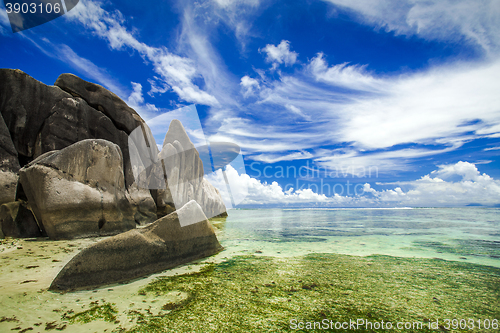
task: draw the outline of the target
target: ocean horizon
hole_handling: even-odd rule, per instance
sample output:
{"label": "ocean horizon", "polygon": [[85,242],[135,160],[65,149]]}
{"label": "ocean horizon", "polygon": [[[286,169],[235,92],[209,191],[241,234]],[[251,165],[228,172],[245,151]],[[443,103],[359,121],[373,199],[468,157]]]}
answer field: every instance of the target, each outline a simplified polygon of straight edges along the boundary
{"label": "ocean horizon", "polygon": [[479,207],[447,208],[423,208],[397,207],[395,208],[303,208],[239,209],[230,210],[229,216],[224,223],[224,230],[219,235],[222,245],[232,252],[236,253],[241,252],[262,251],[267,255],[296,255],[314,252],[319,253],[336,253],[365,256],[375,254],[409,257],[436,258],[471,262],[479,264],[500,267],[500,208]]}

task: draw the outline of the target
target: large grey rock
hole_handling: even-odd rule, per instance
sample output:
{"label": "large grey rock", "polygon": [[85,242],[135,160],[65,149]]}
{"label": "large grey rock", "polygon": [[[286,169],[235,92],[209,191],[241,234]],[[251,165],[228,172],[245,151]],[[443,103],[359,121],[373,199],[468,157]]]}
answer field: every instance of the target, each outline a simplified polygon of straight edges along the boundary
{"label": "large grey rock", "polygon": [[75,96],[83,98],[89,105],[107,115],[113,122],[118,129],[123,130],[128,134],[129,134],[143,122],[139,115],[122,100],[118,96],[101,86],[100,85],[88,82],[72,74],[61,74],[56,81],[55,85]]}
{"label": "large grey rock", "polygon": [[29,209],[27,203],[23,201],[15,201],[0,206],[0,220],[1,230],[6,237],[22,238],[41,237],[42,233],[32,213]]}
{"label": "large grey rock", "polygon": [[[217,253],[222,249],[216,237],[213,229],[200,207],[195,201],[190,201],[182,208],[156,221],[145,228],[132,230],[103,240],[85,249],[74,257],[59,273],[53,281],[50,287],[51,290],[69,290],[95,287],[102,285],[126,281],[157,272],[200,258]],[[187,226],[181,227],[180,220],[189,222]]]}
{"label": "large grey rock", "polygon": [[49,151],[62,149],[70,145],[85,139],[102,139],[107,140],[116,144],[120,147],[123,155],[123,166],[125,183],[130,201],[132,202],[137,211],[135,215],[137,224],[146,224],[156,220],[156,207],[153,199],[149,191],[140,188],[134,184],[134,178],[130,158],[128,140],[128,136],[124,131],[118,130],[110,119],[104,114],[96,110],[88,105],[85,100],[76,97],[74,98],[65,98],[58,102],[53,108],[53,113],[46,119],[37,139],[35,146],[35,157]]}
{"label": "large grey rock", "polygon": [[90,139],[81,141],[59,151],[46,153],[24,167],[20,171],[20,182],[26,195],[40,227],[44,229],[51,239],[64,239],[80,237],[111,235],[135,228],[134,216],[135,212],[127,196],[124,182],[122,156],[120,148],[107,140]]}
{"label": "large grey rock", "polygon": [[17,151],[11,139],[9,131],[0,113],[0,204],[11,202],[15,200],[18,176],[18,172],[20,168]]}
{"label": "large grey rock", "polygon": [[166,189],[159,189],[153,196],[156,202],[158,211],[158,215],[169,210],[173,207],[181,207],[192,199],[199,203],[207,217],[222,216],[226,214],[226,209],[221,196],[217,189],[210,184],[207,180],[203,178],[204,172],[203,162],[180,121],[178,120],[172,120],[165,137],[162,150],[159,155],[159,160],[162,161],[157,168],[161,168],[156,174],[161,174],[164,166],[168,185]]}
{"label": "large grey rock", "polygon": [[0,110],[6,125],[9,130],[13,143],[20,158],[29,160],[33,155],[33,150],[37,136],[40,131],[44,121],[51,113],[53,107],[56,103],[64,98],[72,96],[58,87],[46,85],[36,80],[20,70],[4,69],[0,69]]}

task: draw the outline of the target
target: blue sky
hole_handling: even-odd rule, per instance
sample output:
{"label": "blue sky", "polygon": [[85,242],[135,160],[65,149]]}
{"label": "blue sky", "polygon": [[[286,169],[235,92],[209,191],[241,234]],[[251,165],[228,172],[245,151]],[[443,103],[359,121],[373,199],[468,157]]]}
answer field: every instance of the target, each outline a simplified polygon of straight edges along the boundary
{"label": "blue sky", "polygon": [[[211,141],[231,141],[241,146],[247,175],[228,168],[230,180],[248,190],[244,204],[258,205],[342,207],[447,206],[477,204],[500,205],[500,6],[497,1],[389,1],[375,0],[271,1],[257,0],[169,1],[155,2],[82,0],[69,13],[48,23],[20,33],[12,34],[5,10],[0,17],[0,67],[18,68],[46,84],[52,84],[61,73],[69,72],[107,87],[133,107],[147,120],[187,105],[196,104],[205,136]],[[194,142],[202,142],[203,134],[193,129],[190,133]]]}

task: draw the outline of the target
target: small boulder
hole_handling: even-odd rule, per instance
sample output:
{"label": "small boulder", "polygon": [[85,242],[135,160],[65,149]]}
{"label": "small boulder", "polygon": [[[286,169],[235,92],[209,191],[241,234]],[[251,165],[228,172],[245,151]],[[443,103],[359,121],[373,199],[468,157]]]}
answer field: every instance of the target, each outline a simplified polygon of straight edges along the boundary
{"label": "small boulder", "polygon": [[0,220],[1,230],[6,237],[21,238],[41,237],[42,233],[32,213],[29,209],[26,202],[22,201],[15,201],[0,206]]}
{"label": "small boulder", "polygon": [[187,262],[214,254],[222,250],[210,222],[206,218],[199,204],[192,200],[178,210],[158,220],[146,227],[129,231],[103,240],[85,249],[76,255],[59,273],[51,284],[50,289],[64,291],[78,289],[86,289],[103,285],[126,281],[174,267]]}
{"label": "small boulder", "polygon": [[83,237],[111,235],[126,231],[135,228],[134,210],[127,197],[124,181],[122,155],[118,146],[106,140],[91,139],[78,142],[61,150],[43,154],[20,170],[20,182],[30,204],[33,212],[40,226],[51,239],[67,239]]}

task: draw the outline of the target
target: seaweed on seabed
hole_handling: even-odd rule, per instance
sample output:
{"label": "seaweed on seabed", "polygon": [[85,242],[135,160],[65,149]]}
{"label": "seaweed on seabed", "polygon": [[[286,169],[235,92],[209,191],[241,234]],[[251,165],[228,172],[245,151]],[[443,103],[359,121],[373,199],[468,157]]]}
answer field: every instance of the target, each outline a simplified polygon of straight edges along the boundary
{"label": "seaweed on seabed", "polygon": [[116,316],[115,316],[118,312],[114,305],[116,304],[105,303],[101,305],[95,304],[90,309],[71,315],[64,314],[63,319],[67,320],[72,324],[76,322],[84,323],[88,323],[100,319],[109,322],[116,322]]}
{"label": "seaweed on seabed", "polygon": [[129,332],[241,332],[290,331],[290,320],[320,322],[324,319],[339,321],[361,318],[375,322],[387,321],[396,322],[401,320],[408,321],[428,322],[437,318],[445,318],[451,313],[458,318],[498,318],[500,314],[498,306],[500,269],[466,263],[420,258],[402,258],[378,255],[363,257],[333,254],[311,254],[306,256],[283,258],[256,256],[238,256],[219,264],[210,264],[199,272],[180,276],[158,278],[142,289],[141,293],[161,296],[176,291],[188,294],[188,302],[185,298],[178,301],[165,300],[164,309],[157,314],[148,311],[132,314],[137,317],[136,325]]}

